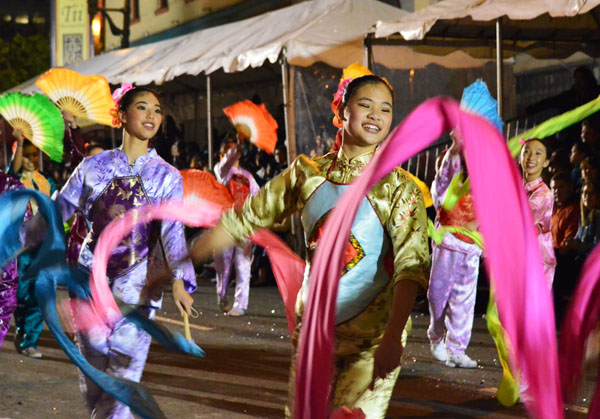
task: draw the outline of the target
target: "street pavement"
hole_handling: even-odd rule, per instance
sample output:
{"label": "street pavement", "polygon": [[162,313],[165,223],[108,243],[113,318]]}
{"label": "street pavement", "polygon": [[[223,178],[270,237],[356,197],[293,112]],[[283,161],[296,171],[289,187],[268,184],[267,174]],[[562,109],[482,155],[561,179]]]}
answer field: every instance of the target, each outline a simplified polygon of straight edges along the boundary
{"label": "street pavement", "polygon": [[[253,287],[250,294],[250,306],[246,316],[236,318],[224,315],[218,310],[213,284],[204,281],[193,296],[200,316],[191,320],[193,338],[207,353],[203,360],[169,352],[156,344],[152,345],[142,382],[154,396],[167,418],[245,418],[250,417],[273,418],[283,417],[283,409],[286,401],[290,346],[284,310],[277,288],[273,286]],[[476,316],[471,344],[467,353],[481,364],[479,368],[471,370],[449,368],[433,359],[430,353],[426,333],[428,314],[415,312],[413,316],[413,332],[409,339],[402,362],[403,369],[395,389],[387,416],[394,418],[502,418],[528,417],[522,404],[508,409],[496,402],[493,395],[501,377],[501,370],[494,345],[481,315]],[[87,416],[79,390],[77,371],[59,347],[48,330],[44,330],[39,343],[44,356],[40,361],[17,354],[13,347],[14,329],[11,329],[0,351],[0,419],[9,418],[43,419],[48,418],[83,418]],[[577,400],[565,410],[566,418],[584,418],[593,392],[595,379],[590,367],[584,387],[577,396]],[[181,331],[181,326],[171,323],[181,321],[169,294],[165,294],[163,309],[158,314],[169,328]],[[59,290],[59,299],[66,298],[66,293]],[[544,363],[544,355],[540,354],[540,362]]]}

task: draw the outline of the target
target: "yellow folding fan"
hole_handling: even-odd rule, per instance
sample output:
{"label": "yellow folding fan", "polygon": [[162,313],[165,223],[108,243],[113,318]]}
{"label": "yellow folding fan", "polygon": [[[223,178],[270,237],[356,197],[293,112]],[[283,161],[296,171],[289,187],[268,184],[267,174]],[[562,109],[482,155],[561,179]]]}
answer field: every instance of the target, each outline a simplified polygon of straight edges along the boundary
{"label": "yellow folding fan", "polygon": [[53,68],[42,75],[35,83],[61,110],[65,110],[77,117],[83,118],[104,125],[112,126],[112,117],[109,113],[115,106],[107,80],[103,77],[98,75],[86,76],[65,68]]}

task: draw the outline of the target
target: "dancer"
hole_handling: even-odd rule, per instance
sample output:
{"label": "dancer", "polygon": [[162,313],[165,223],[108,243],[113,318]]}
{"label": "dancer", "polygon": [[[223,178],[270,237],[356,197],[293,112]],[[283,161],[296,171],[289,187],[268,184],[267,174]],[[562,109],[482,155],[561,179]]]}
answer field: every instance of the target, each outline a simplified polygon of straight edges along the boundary
{"label": "dancer", "polygon": [[[428,293],[430,324],[427,332],[430,343],[431,352],[435,359],[446,363],[448,367],[476,368],[478,364],[465,353],[471,337],[473,322],[480,257],[482,250],[468,237],[458,233],[446,233],[441,244],[432,243],[432,265]],[[433,200],[437,211],[436,227],[449,226],[463,227],[475,231],[477,227],[470,191],[466,193],[452,210],[446,210],[442,205],[447,191],[453,178],[466,169],[462,160],[458,144],[452,133],[452,147],[446,153],[436,174],[432,190]]]}
{"label": "dancer", "polygon": [[[16,331],[14,342],[15,348],[18,352],[26,356],[37,359],[42,358],[42,354],[38,349],[37,344],[43,328],[43,320],[42,313],[35,296],[35,281],[31,279],[27,281],[21,280],[18,284],[17,299],[18,303],[17,308],[14,312]],[[52,195],[56,189],[55,185],[51,178],[44,176],[39,170],[40,151],[35,145],[24,139],[22,132],[18,129],[12,134],[17,140],[17,146],[8,173],[18,179],[27,188],[37,190],[48,196]],[[35,250],[21,254],[18,258],[18,268],[20,274],[26,271],[35,255]],[[37,213],[37,205],[32,202],[31,207],[33,214]]]}
{"label": "dancer", "polygon": [[[156,133],[162,122],[161,105],[155,93],[145,88],[125,88],[117,89],[114,95],[117,106],[115,125],[123,125],[123,142],[120,148],[106,151],[84,159],[74,172],[56,199],[64,220],[68,220],[77,209],[83,213],[91,228],[79,257],[79,266],[91,271],[93,251],[104,226],[130,209],[171,199],[178,200],[184,195],[180,173],[159,157],[154,149],[148,149],[148,142]],[[165,262],[170,263],[182,258],[186,251],[183,227],[180,222],[163,222],[139,226],[125,238],[109,260],[107,271],[113,294],[125,303],[140,306],[150,319],[161,305],[162,295],[146,294],[147,274]],[[82,334],[77,336],[80,349],[89,362],[98,369],[116,376],[139,382],[146,360],[151,340],[151,336],[123,318],[115,325],[107,339],[107,347],[101,352],[94,347],[90,339]],[[93,417],[131,418],[130,409],[103,392],[81,373],[80,381],[88,409]],[[178,309],[189,313],[193,299],[188,293],[196,288],[194,271],[191,262],[171,267],[173,274],[173,298]]]}
{"label": "dancer", "polygon": [[[10,319],[17,306],[17,291],[19,284],[19,273],[16,259],[7,263],[3,268],[0,279],[0,348],[10,327]],[[24,189],[23,184],[12,177],[0,172],[0,194],[13,190]]]}
{"label": "dancer", "polygon": [[[226,250],[221,254],[215,254],[214,258],[216,274],[216,288],[219,306],[223,312],[227,312],[231,316],[243,316],[248,306],[252,258],[253,244],[247,240],[238,245]],[[241,154],[238,143],[229,141],[223,144],[220,151],[220,160],[214,167],[215,176],[220,183],[227,186],[234,200],[234,208],[240,210],[248,196],[254,196],[258,192],[259,187],[253,176],[246,170],[239,167],[239,161]],[[226,295],[230,273],[235,263],[236,281],[234,303],[231,308]]]}
{"label": "dancer", "polygon": [[541,140],[533,138],[526,140],[521,151],[519,161],[522,169],[527,193],[535,224],[538,230],[538,240],[543,259],[546,278],[548,282],[549,287],[552,287],[556,265],[556,261],[552,236],[552,228],[551,224],[553,207],[553,196],[551,191],[543,181],[542,176],[542,172],[549,164],[546,145]]}
{"label": "dancer", "polygon": [[[335,371],[331,389],[332,407],[361,408],[368,417],[384,417],[398,373],[403,347],[401,336],[418,292],[423,292],[427,286],[428,254],[426,215],[422,193],[404,170],[398,168],[377,184],[364,199],[347,242],[347,259],[341,273],[337,298]],[[333,108],[341,125],[341,146],[338,151],[313,159],[300,155],[290,167],[266,184],[255,197],[249,198],[241,211],[230,211],[223,216],[219,225],[190,251],[196,264],[209,258],[213,250],[219,252],[242,240],[259,227],[268,227],[297,211],[301,211],[307,247],[307,270],[297,303],[298,322],[292,337],[294,350],[289,381],[289,402],[285,413],[289,416],[293,412],[296,351],[308,289],[310,263],[321,235],[323,224],[341,194],[348,189],[352,181],[370,161],[379,143],[387,136],[392,122],[393,92],[385,80],[372,74],[342,81],[335,97]],[[373,391],[368,389],[373,382]]]}

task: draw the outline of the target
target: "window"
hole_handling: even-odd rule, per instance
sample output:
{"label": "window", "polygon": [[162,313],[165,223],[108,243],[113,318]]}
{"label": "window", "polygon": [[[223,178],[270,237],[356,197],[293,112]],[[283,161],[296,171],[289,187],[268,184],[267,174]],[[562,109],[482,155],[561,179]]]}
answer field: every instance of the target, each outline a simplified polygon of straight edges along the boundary
{"label": "window", "polygon": [[155,12],[155,15],[158,15],[164,13],[168,11],[168,0],[158,0],[157,9]]}

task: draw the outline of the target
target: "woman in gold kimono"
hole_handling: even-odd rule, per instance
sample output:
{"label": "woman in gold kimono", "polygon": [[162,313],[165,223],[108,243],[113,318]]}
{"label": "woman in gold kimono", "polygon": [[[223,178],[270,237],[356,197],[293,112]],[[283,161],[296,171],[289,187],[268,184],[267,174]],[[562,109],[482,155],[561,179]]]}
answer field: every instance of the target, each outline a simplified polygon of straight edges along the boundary
{"label": "woman in gold kimono", "polygon": [[[418,293],[426,290],[429,265],[426,213],[422,193],[404,170],[398,168],[377,184],[365,197],[354,221],[347,244],[345,262],[339,284],[336,313],[336,356],[331,398],[333,407],[361,408],[368,418],[384,418],[399,370],[400,360],[403,350],[402,333]],[[298,324],[291,340],[294,348],[290,378],[290,396],[285,415],[290,416],[293,411],[296,351],[308,289],[310,265],[325,220],[341,195],[371,159],[381,141],[387,136],[392,122],[393,92],[385,80],[373,75],[343,81],[341,99],[337,108],[337,118],[342,122],[340,150],[312,159],[301,155],[287,169],[264,186],[257,195],[248,199],[242,209],[225,213],[217,227],[194,246],[190,253],[196,264],[208,259],[214,249],[218,252],[243,240],[257,228],[269,227],[300,210],[307,249],[307,270],[297,303]]]}

